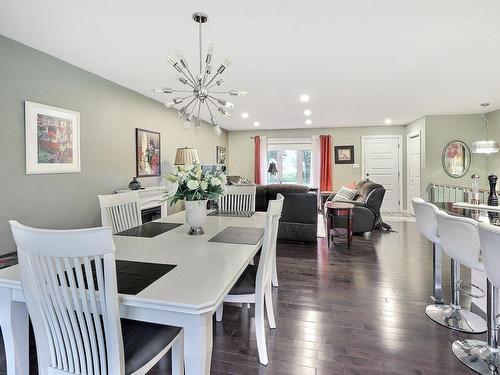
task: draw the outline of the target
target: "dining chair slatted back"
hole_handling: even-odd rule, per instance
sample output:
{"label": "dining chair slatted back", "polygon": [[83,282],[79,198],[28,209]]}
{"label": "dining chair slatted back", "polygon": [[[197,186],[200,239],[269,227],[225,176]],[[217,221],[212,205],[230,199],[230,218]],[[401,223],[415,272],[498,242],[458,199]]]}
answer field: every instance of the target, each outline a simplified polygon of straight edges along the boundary
{"label": "dining chair slatted back", "polygon": [[30,228],[15,221],[9,221],[17,245],[23,292],[35,334],[38,356],[44,356],[51,373],[110,374],[124,374],[124,358],[117,289],[115,258],[115,249],[110,228],[96,228],[76,230],[50,230]]}
{"label": "dining chair slatted back", "polygon": [[263,243],[256,278],[256,295],[260,293],[264,295],[265,288],[271,285],[271,281],[273,276],[273,271],[276,254],[277,235],[284,199],[283,195],[278,194],[276,200],[270,200],[269,202],[266,219],[266,224],[263,237]]}
{"label": "dining chair slatted back", "polygon": [[255,185],[245,186],[238,186],[230,185],[226,187],[226,193],[218,198],[218,210],[222,212],[255,212],[255,203],[256,187]]}
{"label": "dining chair slatted back", "polygon": [[124,193],[105,195],[98,195],[101,211],[101,216],[102,226],[108,226],[112,228],[113,234],[141,225],[142,221],[141,211],[139,205],[139,193],[134,191]]}

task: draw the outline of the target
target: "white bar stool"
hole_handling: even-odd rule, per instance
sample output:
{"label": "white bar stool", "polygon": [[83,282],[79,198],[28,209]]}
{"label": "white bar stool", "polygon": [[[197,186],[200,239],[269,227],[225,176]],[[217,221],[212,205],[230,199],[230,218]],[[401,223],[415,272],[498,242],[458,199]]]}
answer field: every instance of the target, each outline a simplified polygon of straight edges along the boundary
{"label": "white bar stool", "polygon": [[481,244],[483,260],[487,278],[487,319],[488,323],[487,338],[487,342],[470,339],[464,339],[455,341],[452,346],[453,352],[459,360],[477,373],[486,375],[499,374],[500,368],[500,349],[498,345],[499,335],[499,326],[496,318],[498,313],[497,303],[498,289],[500,286],[500,228],[484,223],[479,223],[479,235]]}
{"label": "white bar stool", "polygon": [[[436,213],[439,211],[437,207],[432,204],[426,202],[420,198],[413,198],[412,203],[416,219],[416,223],[420,233],[432,243],[433,247],[433,294],[431,298],[435,304],[443,305],[444,303],[442,292],[442,254],[441,243],[437,231],[437,226]],[[435,309],[434,305],[429,305],[426,309],[427,316],[432,317],[427,311]]]}
{"label": "white bar stool", "polygon": [[484,266],[480,256],[480,244],[478,230],[478,223],[472,219],[454,216],[449,215],[442,211],[436,212],[439,237],[441,241],[441,245],[446,254],[451,258],[451,278],[452,300],[450,305],[434,305],[440,308],[434,311],[431,319],[448,328],[458,331],[469,333],[482,333],[486,332],[486,322],[478,315],[466,310],[461,309],[460,304],[460,291],[464,292],[473,298],[480,298],[484,297],[484,292],[478,287],[472,284],[469,285],[477,289],[482,293],[475,295],[461,288],[462,283],[460,280],[460,264],[484,273]]}

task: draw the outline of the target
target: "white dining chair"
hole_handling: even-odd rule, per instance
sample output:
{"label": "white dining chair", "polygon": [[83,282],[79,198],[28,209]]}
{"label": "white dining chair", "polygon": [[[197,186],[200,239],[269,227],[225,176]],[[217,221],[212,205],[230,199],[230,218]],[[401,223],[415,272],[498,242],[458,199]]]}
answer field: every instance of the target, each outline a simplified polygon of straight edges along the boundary
{"label": "white dining chair", "polygon": [[35,335],[39,374],[55,375],[70,374],[144,374],[150,369],[172,348],[172,372],[177,375],[183,373],[183,332],[181,328],[121,319],[119,309],[115,260],[115,249],[110,228],[96,228],[72,230],[51,230],[31,228],[10,220],[12,232],[17,245],[23,292]]}
{"label": "white dining chair", "polygon": [[106,195],[98,195],[101,211],[101,218],[102,226],[107,226],[111,227],[113,234],[141,225],[142,221],[141,211],[139,205],[139,195],[137,191],[123,193]]}
{"label": "white dining chair", "polygon": [[[268,365],[268,358],[265,338],[264,317],[264,304],[270,328],[276,328],[272,300],[272,288],[271,283],[273,272],[273,262],[276,249],[278,226],[282,210],[284,197],[279,193],[276,200],[269,201],[263,240],[263,244],[258,267],[254,265],[249,265],[232,288],[228,295],[224,298],[223,302],[240,303],[250,303],[255,304],[255,326],[258,352],[260,363],[264,365]],[[223,303],[221,303],[216,311],[216,320],[221,322],[223,314]]]}
{"label": "white dining chair", "polygon": [[224,195],[220,196],[218,200],[218,211],[223,212],[232,212],[255,213],[255,206],[256,186],[254,185],[243,186],[237,185],[230,185],[226,187],[226,191]]}

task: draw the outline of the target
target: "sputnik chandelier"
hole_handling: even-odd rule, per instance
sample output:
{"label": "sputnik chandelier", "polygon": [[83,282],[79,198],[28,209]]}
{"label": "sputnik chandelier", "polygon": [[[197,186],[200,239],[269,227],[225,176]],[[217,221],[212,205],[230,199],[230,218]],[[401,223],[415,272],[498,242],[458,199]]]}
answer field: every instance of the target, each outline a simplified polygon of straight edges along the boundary
{"label": "sputnik chandelier", "polygon": [[222,133],[216,115],[220,114],[228,118],[231,117],[228,109],[233,107],[232,103],[217,96],[220,95],[241,96],[246,95],[246,92],[236,90],[222,91],[211,91],[216,90],[224,84],[225,80],[222,74],[232,62],[228,57],[224,61],[215,71],[213,70],[212,59],[214,48],[213,42],[209,47],[205,59],[205,64],[203,67],[202,28],[202,24],[208,21],[208,15],[198,12],[193,14],[193,19],[199,26],[199,74],[195,77],[191,71],[187,62],[180,51],[176,50],[177,59],[167,55],[167,60],[178,72],[177,80],[189,88],[184,89],[160,88],[153,89],[156,93],[177,94],[182,94],[187,93],[190,95],[173,97],[172,101],[165,103],[165,107],[172,108],[178,105],[182,105],[178,111],[178,117],[184,119],[183,128],[187,130],[194,126],[194,130],[198,135],[201,122],[200,114],[203,108],[206,108],[214,131],[218,136]]}

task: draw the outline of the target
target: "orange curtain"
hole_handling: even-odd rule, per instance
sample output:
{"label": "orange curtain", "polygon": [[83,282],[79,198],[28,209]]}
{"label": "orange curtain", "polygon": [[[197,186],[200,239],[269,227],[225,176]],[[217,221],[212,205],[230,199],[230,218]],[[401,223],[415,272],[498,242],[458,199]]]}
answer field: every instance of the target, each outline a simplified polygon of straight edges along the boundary
{"label": "orange curtain", "polygon": [[332,145],[331,136],[327,135],[321,135],[320,140],[320,191],[332,191]]}
{"label": "orange curtain", "polygon": [[261,174],[260,167],[261,169],[260,152],[260,138],[259,136],[255,136],[254,141],[255,141],[254,162],[254,180],[255,184],[261,184]]}

